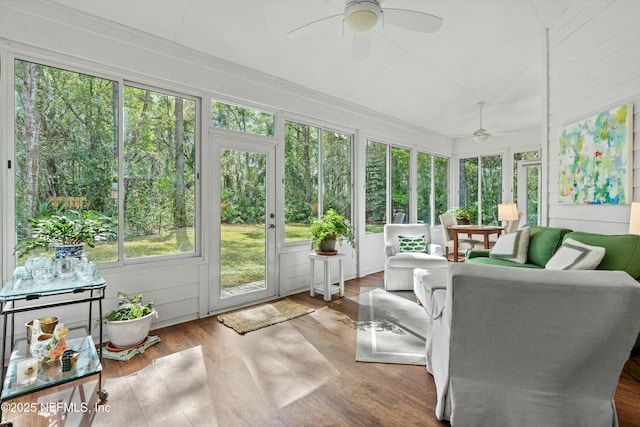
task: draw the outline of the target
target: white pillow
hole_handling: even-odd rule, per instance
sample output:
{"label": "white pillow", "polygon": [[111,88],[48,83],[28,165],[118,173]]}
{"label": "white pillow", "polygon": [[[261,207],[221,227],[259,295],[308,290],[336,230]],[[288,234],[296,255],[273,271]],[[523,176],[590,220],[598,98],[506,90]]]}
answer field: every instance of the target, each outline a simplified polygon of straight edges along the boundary
{"label": "white pillow", "polygon": [[524,227],[514,232],[502,235],[498,239],[489,254],[490,258],[498,258],[522,264],[526,263],[529,243],[530,231],[530,227]]}
{"label": "white pillow", "polygon": [[605,248],[587,245],[573,239],[567,238],[561,246],[547,263],[544,269],[557,270],[592,270],[597,268],[605,254]]}

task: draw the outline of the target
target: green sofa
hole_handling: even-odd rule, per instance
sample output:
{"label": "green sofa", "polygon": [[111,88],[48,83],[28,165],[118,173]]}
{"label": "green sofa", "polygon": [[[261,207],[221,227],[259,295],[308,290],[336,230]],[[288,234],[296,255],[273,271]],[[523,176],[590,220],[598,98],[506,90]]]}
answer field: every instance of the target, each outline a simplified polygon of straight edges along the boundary
{"label": "green sofa", "polygon": [[[521,264],[510,261],[489,257],[490,250],[480,249],[473,249],[467,252],[465,261],[469,264],[496,265],[523,268],[544,269],[545,265],[566,239],[570,238],[588,245],[605,247],[605,254],[597,269],[602,270],[617,270],[624,271],[640,283],[640,235],[629,234],[621,235],[607,235],[573,231],[569,229],[539,226],[530,226],[530,237],[526,264]],[[640,335],[636,343],[636,348],[640,348]]]}

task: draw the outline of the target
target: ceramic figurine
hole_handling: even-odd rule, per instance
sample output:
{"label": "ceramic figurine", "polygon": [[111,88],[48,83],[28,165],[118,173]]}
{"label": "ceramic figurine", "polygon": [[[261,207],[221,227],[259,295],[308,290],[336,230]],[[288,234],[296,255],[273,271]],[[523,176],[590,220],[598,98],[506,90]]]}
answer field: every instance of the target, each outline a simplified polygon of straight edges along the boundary
{"label": "ceramic figurine", "polygon": [[37,358],[43,363],[54,361],[60,358],[63,353],[66,349],[66,342],[65,338],[68,328],[61,323],[56,326],[52,334],[44,333],[41,328],[39,320],[35,319],[33,323],[30,350],[31,355]]}

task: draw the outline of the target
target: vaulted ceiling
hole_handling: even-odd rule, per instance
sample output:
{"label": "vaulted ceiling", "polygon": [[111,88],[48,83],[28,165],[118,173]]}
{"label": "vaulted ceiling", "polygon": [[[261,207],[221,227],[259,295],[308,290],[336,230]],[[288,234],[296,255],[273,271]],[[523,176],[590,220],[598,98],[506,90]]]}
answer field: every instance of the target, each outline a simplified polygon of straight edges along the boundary
{"label": "vaulted ceiling", "polygon": [[526,130],[539,127],[542,115],[543,70],[545,29],[563,15],[579,13],[581,0],[384,0],[381,7],[411,9],[443,17],[443,25],[433,34],[420,33],[378,23],[372,32],[370,54],[363,60],[354,59],[352,43],[353,32],[339,19],[317,24],[295,38],[286,37],[287,32],[302,25],[343,11],[345,0],[55,0],[59,4],[137,29],[188,47],[368,108],[454,138],[468,138],[479,126],[478,102],[484,101],[483,124],[490,132]]}

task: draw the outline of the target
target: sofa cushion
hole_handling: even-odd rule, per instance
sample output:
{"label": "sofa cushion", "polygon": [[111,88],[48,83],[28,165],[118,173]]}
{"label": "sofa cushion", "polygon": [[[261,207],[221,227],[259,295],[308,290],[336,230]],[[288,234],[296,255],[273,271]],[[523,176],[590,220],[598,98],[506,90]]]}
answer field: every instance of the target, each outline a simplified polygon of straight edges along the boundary
{"label": "sofa cushion", "polygon": [[568,237],[545,266],[545,269],[554,270],[594,270],[600,263],[605,254],[605,249],[601,247],[588,245]]}
{"label": "sofa cushion", "polygon": [[540,267],[544,267],[563,242],[563,237],[573,230],[562,228],[558,228],[530,225],[530,230],[529,245],[527,263],[531,263]]}
{"label": "sofa cushion", "polygon": [[490,258],[497,258],[515,262],[521,264],[526,263],[529,243],[529,237],[530,231],[529,227],[525,227],[517,231],[500,236],[489,254]]}
{"label": "sofa cushion", "polygon": [[399,252],[426,252],[426,244],[425,235],[423,234],[421,235],[412,235],[414,236],[399,235],[398,238]]}
{"label": "sofa cushion", "polygon": [[522,264],[498,258],[490,258],[486,256],[478,256],[476,257],[467,257],[466,263],[470,264],[485,265],[490,265],[512,267],[530,268],[537,269],[543,269],[543,267],[533,264],[528,263]]}
{"label": "sofa cushion", "polygon": [[448,262],[446,258],[417,252],[402,252],[387,258],[387,267],[406,268],[423,268],[427,269],[432,268],[448,268]]}
{"label": "sofa cushion", "polygon": [[640,279],[640,235],[629,234],[619,235],[607,235],[583,232],[570,232],[565,235],[565,239],[570,238],[586,244],[605,248],[605,254],[597,269],[602,270],[618,270],[625,271],[636,280]]}

